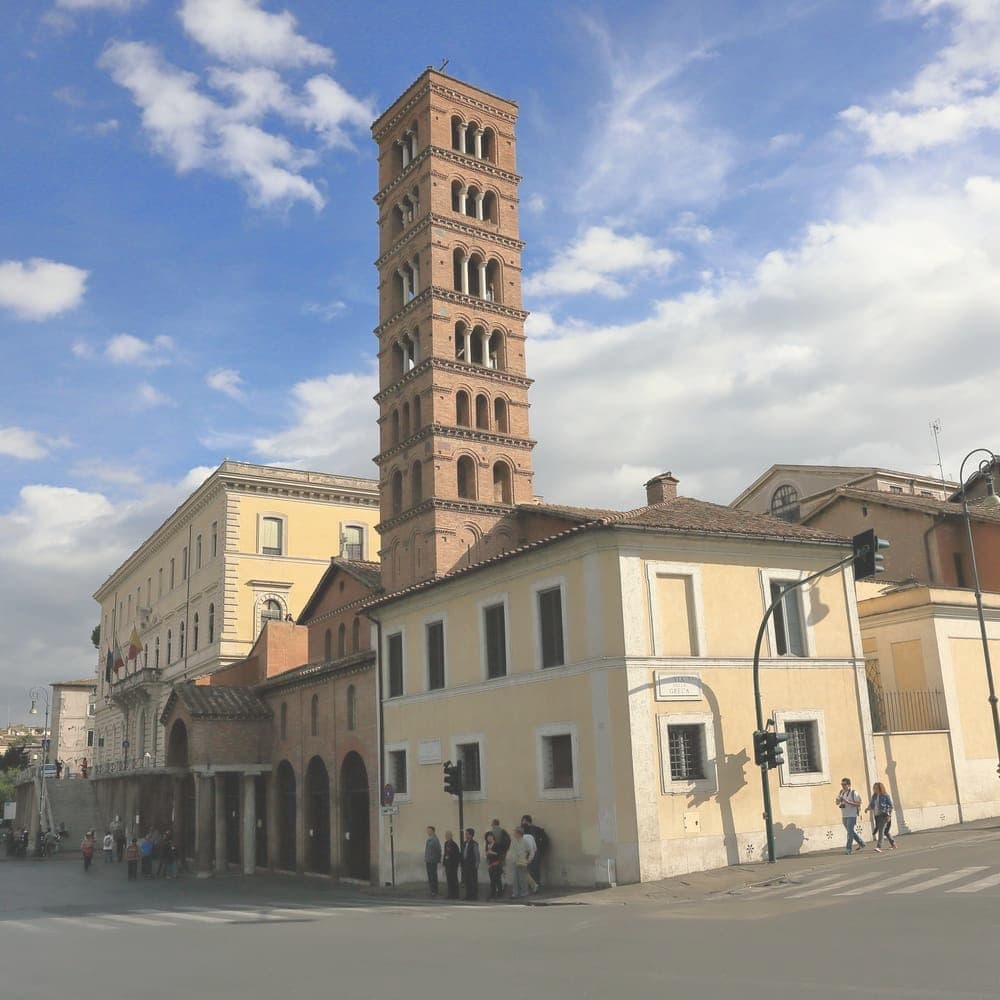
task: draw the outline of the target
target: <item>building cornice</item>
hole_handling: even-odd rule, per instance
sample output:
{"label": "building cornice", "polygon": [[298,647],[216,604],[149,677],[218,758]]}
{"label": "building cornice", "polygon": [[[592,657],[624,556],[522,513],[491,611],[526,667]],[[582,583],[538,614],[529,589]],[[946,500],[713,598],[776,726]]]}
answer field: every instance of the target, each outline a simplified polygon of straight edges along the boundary
{"label": "building cornice", "polygon": [[380,465],[417,444],[424,439],[434,437],[441,437],[531,451],[537,442],[532,439],[497,433],[475,428],[436,424],[428,424],[398,444],[374,457],[373,462]]}
{"label": "building cornice", "polygon": [[379,270],[395,255],[411,243],[413,239],[429,228],[438,227],[447,229],[475,238],[483,237],[495,244],[519,252],[523,251],[525,245],[523,241],[502,235],[485,222],[476,225],[476,221],[463,216],[461,221],[434,213],[429,213],[413,224],[393,243],[389,249],[374,262]]}
{"label": "building cornice", "polygon": [[372,331],[378,337],[401,319],[415,311],[421,306],[432,299],[442,300],[492,314],[505,316],[523,323],[530,314],[525,311],[473,296],[432,285],[427,287]]}
{"label": "building cornice", "polygon": [[501,517],[512,513],[516,508],[512,505],[489,504],[478,501],[457,499],[453,500],[431,497],[393,517],[376,525],[376,530],[381,534],[394,529],[417,516],[433,510]]}
{"label": "building cornice", "polygon": [[418,172],[418,168],[426,161],[434,157],[454,163],[462,167],[482,173],[517,187],[522,179],[521,175],[504,170],[487,160],[477,158],[452,150],[434,146],[427,146],[388,184],[373,196],[373,200],[381,209],[391,193],[403,186]]}
{"label": "building cornice", "polygon": [[529,388],[533,383],[532,379],[508,371],[493,369],[467,363],[434,357],[430,357],[422,361],[391,385],[377,394],[373,399],[380,404],[397,393],[429,369],[482,377],[492,382],[499,382],[525,389]]}

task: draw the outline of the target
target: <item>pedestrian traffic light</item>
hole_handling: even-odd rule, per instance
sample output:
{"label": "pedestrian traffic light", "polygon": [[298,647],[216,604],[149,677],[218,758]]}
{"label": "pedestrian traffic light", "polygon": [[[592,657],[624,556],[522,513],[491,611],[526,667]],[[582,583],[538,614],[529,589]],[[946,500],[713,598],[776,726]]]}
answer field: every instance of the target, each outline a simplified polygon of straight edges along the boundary
{"label": "pedestrian traffic light", "polygon": [[874,576],[879,573],[884,572],[884,557],[880,551],[889,548],[890,544],[887,540],[878,538],[873,528],[852,537],[852,545],[854,556],[853,564],[855,580],[859,580]]}
{"label": "pedestrian traffic light", "polygon": [[773,731],[768,731],[765,735],[767,741],[766,752],[766,764],[769,770],[782,766],[785,761],[782,744],[790,739],[787,734]]}
{"label": "pedestrian traffic light", "polygon": [[763,731],[754,731],[753,736],[754,760],[756,765],[763,766],[767,760],[767,733]]}
{"label": "pedestrian traffic light", "polygon": [[462,791],[462,770],[461,763],[453,764],[449,761],[444,764],[444,792],[451,795],[461,795]]}

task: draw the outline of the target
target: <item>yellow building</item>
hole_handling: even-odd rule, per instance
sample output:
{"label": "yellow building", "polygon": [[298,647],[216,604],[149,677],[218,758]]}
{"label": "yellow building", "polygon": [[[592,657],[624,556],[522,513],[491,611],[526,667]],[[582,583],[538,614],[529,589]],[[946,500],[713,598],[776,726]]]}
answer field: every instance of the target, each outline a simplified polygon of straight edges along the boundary
{"label": "yellow building", "polygon": [[[379,518],[377,484],[371,480],[225,461],[111,574],[94,595],[101,608],[101,644],[98,669],[95,776],[162,765],[165,752],[159,717],[174,682],[206,677],[248,655],[265,621],[297,616],[335,555],[367,560],[377,547],[373,528]],[[138,631],[141,650],[132,660],[128,656],[133,627]],[[125,662],[115,669],[116,643]]]}
{"label": "yellow building", "polygon": [[[778,589],[844,557],[850,545],[817,531],[679,496],[669,490],[652,504],[627,514],[536,506],[519,512],[524,521],[546,517],[555,526],[548,537],[491,560],[377,600],[369,608],[380,629],[385,743],[385,781],[393,785],[398,813],[393,819],[397,878],[421,878],[424,826],[457,830],[456,800],[443,793],[443,761],[462,761],[466,778],[465,822],[482,834],[495,816],[510,830],[525,812],[548,831],[553,845],[543,878],[552,885],[631,882],[760,859],[765,848],[759,773],[752,760],[751,735],[755,728],[751,665],[756,628]],[[871,780],[870,721],[850,570],[845,568],[787,596],[767,637],[761,666],[764,713],[789,735],[785,766],[771,776],[779,855],[838,847],[844,835],[834,801],[838,781],[849,774],[862,790]]]}

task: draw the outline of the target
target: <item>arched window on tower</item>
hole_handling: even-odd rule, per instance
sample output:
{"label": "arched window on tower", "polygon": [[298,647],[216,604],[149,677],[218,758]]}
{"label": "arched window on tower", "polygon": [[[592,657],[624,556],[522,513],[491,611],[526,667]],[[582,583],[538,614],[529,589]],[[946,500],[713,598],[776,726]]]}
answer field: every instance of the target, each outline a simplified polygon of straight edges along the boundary
{"label": "arched window on tower", "polygon": [[471,346],[471,333],[467,325],[463,321],[456,324],[454,337],[455,353],[456,360],[467,362],[469,361]]}
{"label": "arched window on tower", "polygon": [[357,653],[360,649],[361,623],[359,617],[355,615],[352,625],[352,651]]}
{"label": "arched window on tower", "polygon": [[455,291],[464,294],[470,294],[470,260],[465,250],[459,247],[453,251],[453,286]]}
{"label": "arched window on tower", "polygon": [[392,445],[398,445],[400,440],[400,422],[398,410],[394,409],[391,414],[390,419],[391,428],[390,439]]}
{"label": "arched window on tower", "polygon": [[484,290],[488,281],[488,264],[481,254],[474,252],[468,257],[468,290],[466,294],[485,299]]}
{"label": "arched window on tower", "polygon": [[346,625],[342,622],[338,628],[337,653],[338,657],[342,657],[346,655]]}
{"label": "arched window on tower", "polygon": [[502,303],[501,280],[501,269],[499,261],[492,259],[487,262],[485,289],[481,297],[493,302]]}
{"label": "arched window on tower", "polygon": [[508,408],[505,400],[499,397],[494,400],[494,428],[497,432],[504,433],[509,433],[508,412]]}
{"label": "arched window on tower", "polygon": [[504,462],[496,462],[493,467],[493,497],[494,503],[508,505],[512,504],[512,492],[510,467]]}
{"label": "arched window on tower", "polygon": [[476,408],[476,425],[477,429],[489,430],[489,401],[486,395],[480,394],[476,396],[475,406]]}
{"label": "arched window on tower", "polygon": [[452,135],[452,148],[461,152],[465,152],[464,139],[464,134],[465,126],[461,118],[457,115],[452,117],[451,121]]}
{"label": "arched window on tower", "polygon": [[404,402],[402,407],[401,428],[403,441],[410,436],[410,406],[409,402]]}
{"label": "arched window on tower", "polygon": [[422,479],[422,465],[419,460],[414,462],[411,471],[411,506],[415,506],[421,502],[423,498]]}
{"label": "arched window on tower", "polygon": [[499,223],[498,202],[496,194],[491,191],[487,191],[484,196],[483,202],[482,219],[495,225]]}
{"label": "arched window on tower", "polygon": [[505,340],[503,332],[499,330],[494,330],[491,334],[489,340],[489,367],[499,371],[506,370],[507,366],[505,352]]}
{"label": "arched window on tower", "polygon": [[391,508],[393,516],[402,513],[402,473],[397,470],[392,474],[391,481]]}
{"label": "arched window on tower", "polygon": [[413,432],[418,431],[422,425],[422,411],[421,397],[420,395],[416,395],[413,400]]}
{"label": "arched window on tower", "polygon": [[398,342],[394,342],[391,349],[392,365],[392,376],[395,381],[401,378],[405,371],[405,353],[402,345]]}
{"label": "arched window on tower", "polygon": [[454,180],[451,185],[452,205],[453,212],[464,215],[466,211],[467,199],[467,186],[458,180]]}
{"label": "arched window on tower", "polygon": [[459,497],[465,499],[476,499],[476,488],[475,461],[470,456],[461,456],[457,463],[457,489]]}
{"label": "arched window on tower", "polygon": [[332,659],[332,630],[328,628],[325,630],[324,639],[324,661],[327,662]]}
{"label": "arched window on tower", "polygon": [[469,394],[463,390],[459,390],[456,395],[456,422],[458,426],[467,427],[471,427],[470,410],[470,403]]}
{"label": "arched window on tower", "polygon": [[415,330],[414,336],[409,333],[404,333],[400,339],[400,346],[402,354],[402,373],[410,372],[416,365],[418,358],[418,351],[416,338],[417,334]]}
{"label": "arched window on tower", "polygon": [[466,127],[465,138],[465,147],[464,151],[468,156],[479,157],[481,154],[481,149],[482,129],[478,122],[471,120]]}
{"label": "arched window on tower", "polygon": [[486,354],[485,347],[487,339],[486,329],[482,326],[476,326],[471,332],[470,360],[472,364],[479,365],[485,365],[485,358]]}
{"label": "arched window on tower", "polygon": [[467,217],[482,221],[483,217],[484,203],[484,193],[478,186],[472,185],[468,190],[464,213]]}
{"label": "arched window on tower", "polygon": [[494,163],[496,162],[496,134],[493,128],[487,126],[483,131],[481,143],[481,157],[484,159]]}

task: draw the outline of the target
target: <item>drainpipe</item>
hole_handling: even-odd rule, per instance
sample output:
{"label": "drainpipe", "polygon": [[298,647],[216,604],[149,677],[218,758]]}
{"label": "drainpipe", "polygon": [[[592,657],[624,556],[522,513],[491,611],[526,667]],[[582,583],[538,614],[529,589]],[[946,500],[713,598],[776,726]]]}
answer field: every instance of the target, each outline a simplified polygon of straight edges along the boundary
{"label": "drainpipe", "polygon": [[383,690],[381,664],[382,634],[382,622],[366,610],[363,614],[376,625],[375,668],[378,744],[376,768],[377,780],[377,797],[379,806],[378,819],[379,847],[379,872],[380,880],[384,883],[382,867],[381,846],[383,842],[383,818],[381,810],[381,791],[383,787],[384,747],[385,743],[384,734]]}

